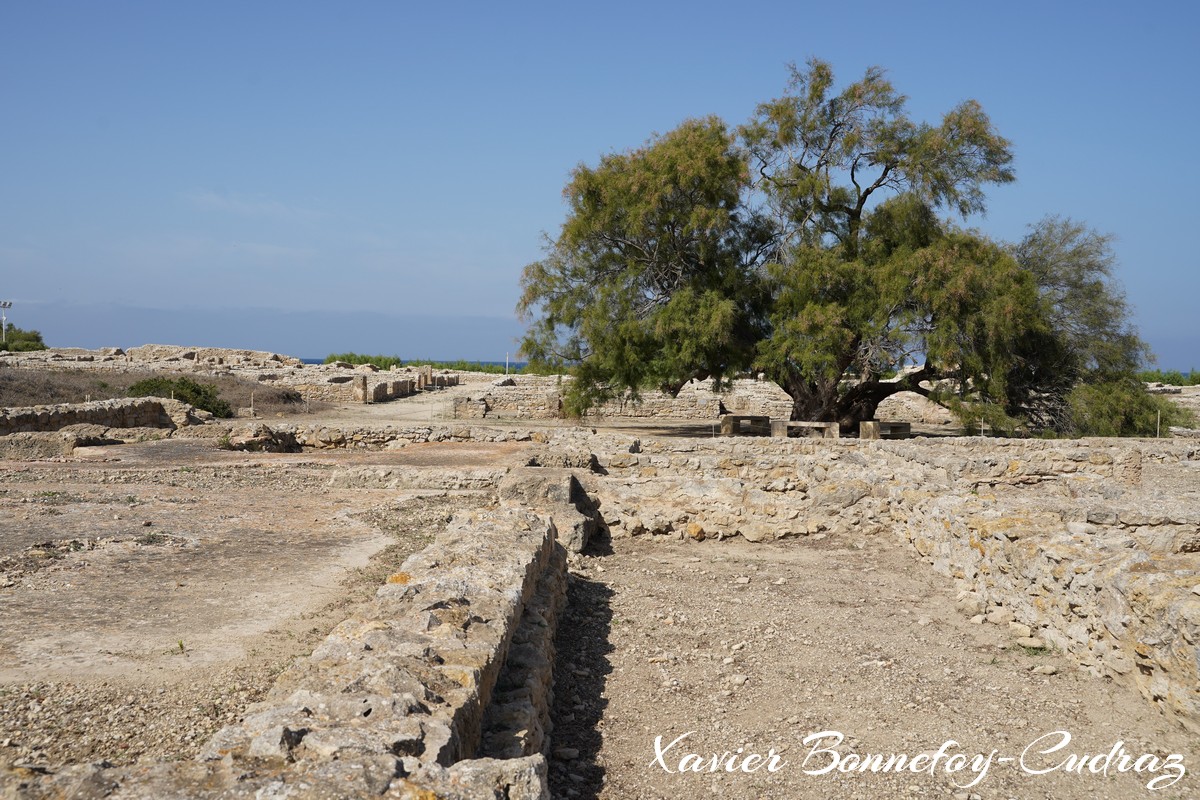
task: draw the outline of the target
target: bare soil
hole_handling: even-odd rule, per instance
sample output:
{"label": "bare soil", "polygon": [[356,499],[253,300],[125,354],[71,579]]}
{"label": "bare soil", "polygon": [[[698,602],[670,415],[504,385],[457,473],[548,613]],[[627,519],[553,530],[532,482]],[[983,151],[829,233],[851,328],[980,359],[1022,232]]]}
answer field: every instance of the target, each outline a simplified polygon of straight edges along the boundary
{"label": "bare soil", "polygon": [[407,556],[427,544],[455,510],[492,502],[488,493],[331,488],[333,472],[349,465],[431,465],[508,462],[519,445],[443,444],[390,452],[335,451],[296,455],[231,453],[206,440],[168,440],[82,450],[68,462],[0,462],[0,761],[48,767],[102,758],[115,763],[190,757],[212,733],[261,696],[291,659],[306,655],[359,602],[366,601]]}
{"label": "bare soil", "polygon": [[[1200,742],[1151,707],[1134,689],[1085,674],[1056,652],[1024,650],[1005,627],[972,624],[956,611],[952,587],[886,534],[839,541],[773,543],[616,539],[576,563],[557,643],[552,784],[555,797],[644,798],[744,797],[749,798],[1071,798],[1200,797]],[[820,751],[834,740],[805,743],[805,738],[828,730],[844,735],[837,762],[849,767],[848,754],[919,754],[937,751],[946,741],[957,742],[946,753],[997,754],[982,780],[967,788],[979,773],[945,771],[808,774],[828,767],[836,757]],[[1146,789],[1154,774],[1026,773],[1018,760],[1028,746],[1027,767],[1040,770],[1059,763],[1070,753],[1107,754],[1119,741],[1133,755],[1181,753],[1189,774],[1168,789]],[[778,770],[728,771],[720,756],[731,752],[738,767],[750,753],[767,757],[772,749],[779,757]],[[690,752],[723,764],[717,771],[679,772],[680,760]],[[1056,730],[1070,732],[1072,742],[1053,756],[1034,753],[1058,741]],[[1054,675],[1036,674],[1035,667],[1053,668]],[[666,753],[658,762],[655,740]]]}

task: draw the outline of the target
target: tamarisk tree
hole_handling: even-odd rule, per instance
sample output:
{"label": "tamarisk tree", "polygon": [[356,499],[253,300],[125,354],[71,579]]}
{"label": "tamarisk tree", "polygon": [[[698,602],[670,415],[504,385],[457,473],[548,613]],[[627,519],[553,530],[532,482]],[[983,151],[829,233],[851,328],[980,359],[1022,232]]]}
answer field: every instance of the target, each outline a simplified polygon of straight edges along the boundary
{"label": "tamarisk tree", "polygon": [[[903,98],[877,68],[838,91],[830,65],[815,60],[793,71],[785,94],[759,106],[752,120],[734,131],[715,117],[691,120],[635,150],[604,156],[596,166],[577,166],[564,191],[569,213],[557,237],[548,240],[544,259],[525,267],[518,310],[531,322],[522,349],[533,362],[569,365],[576,377],[567,400],[576,412],[620,392],[653,387],[676,393],[688,380],[713,377],[720,383],[743,370],[764,371],[793,398],[792,418],[852,423],[873,415],[879,401],[907,389],[992,420],[1014,422],[1042,400],[1049,369],[1046,342],[1072,353],[1081,339],[1068,333],[1077,318],[1055,319],[1053,258],[1035,245],[1055,246],[1048,233],[1017,248],[993,241],[951,221],[985,211],[985,186],[1013,181],[1012,152],[977,102],[967,101],[948,111],[937,125],[911,119]],[[1063,234],[1057,240],[1059,254],[1077,249],[1082,239]],[[885,379],[902,366],[910,369],[900,381]]]}

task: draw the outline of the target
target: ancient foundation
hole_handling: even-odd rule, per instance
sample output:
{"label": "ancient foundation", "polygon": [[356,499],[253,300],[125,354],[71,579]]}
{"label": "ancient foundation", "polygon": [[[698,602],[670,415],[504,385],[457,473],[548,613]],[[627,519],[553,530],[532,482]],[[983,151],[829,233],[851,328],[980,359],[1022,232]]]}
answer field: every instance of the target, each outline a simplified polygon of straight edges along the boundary
{"label": "ancient foundation", "polygon": [[[553,637],[564,600],[568,552],[583,552],[595,536],[803,543],[848,534],[898,537],[935,570],[958,582],[958,610],[978,623],[1004,626],[1032,649],[1058,648],[1088,672],[1135,685],[1150,704],[1191,732],[1200,733],[1200,449],[1195,441],[1011,441],[974,438],[900,441],[797,438],[638,438],[581,429],[537,432],[468,425],[346,428],[294,425],[258,426],[255,435],[308,450],[393,448],[438,441],[529,441],[529,455],[505,468],[347,467],[332,478],[336,485],[470,489],[498,487],[499,508],[455,519],[429,548],[409,558],[367,605],[337,627],[309,658],[282,675],[265,701],[247,709],[241,722],[217,733],[195,761],[124,766],[80,764],[46,775],[16,768],[0,776],[0,794],[19,797],[345,797],[548,798],[546,753],[552,748]],[[18,413],[21,424],[68,426],[98,409]],[[103,413],[138,415],[164,424],[165,405]]]}

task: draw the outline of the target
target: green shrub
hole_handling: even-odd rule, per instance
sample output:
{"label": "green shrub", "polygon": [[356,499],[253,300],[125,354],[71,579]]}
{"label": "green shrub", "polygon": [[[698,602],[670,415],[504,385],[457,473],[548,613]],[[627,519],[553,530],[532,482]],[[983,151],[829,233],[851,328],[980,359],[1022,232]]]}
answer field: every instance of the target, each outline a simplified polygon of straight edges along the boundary
{"label": "green shrub", "polygon": [[47,349],[40,332],[35,330],[26,331],[16,327],[11,323],[7,323],[7,328],[4,339],[4,343],[0,345],[0,350],[7,350],[11,352],[27,352]]}
{"label": "green shrub", "polygon": [[[427,359],[413,359],[405,362],[405,366],[429,365],[438,370],[447,370],[468,371],[492,374],[505,374],[506,367],[502,364],[488,364],[460,359],[449,361],[438,361]],[[508,369],[508,374],[520,374],[522,369],[511,365]]]}
{"label": "green shrub", "polygon": [[209,384],[200,384],[186,377],[175,378],[153,377],[135,383],[127,391],[129,397],[145,397],[149,396],[171,398],[184,402],[211,413],[220,418],[228,418],[233,416],[233,411],[228,402],[221,399],[216,386]]}
{"label": "green shrub", "polygon": [[[353,353],[344,353],[328,355],[323,362],[327,364],[339,361],[356,365],[363,364],[371,364],[382,370],[405,366],[413,367],[430,364],[434,369],[478,372],[492,374],[506,374],[506,367],[502,364],[489,364],[461,359],[446,361],[439,361],[427,359],[412,359],[405,361],[398,356],[368,355]],[[554,374],[550,372],[535,372],[528,367],[509,366],[507,370],[507,374]]]}
{"label": "green shrub", "polygon": [[323,362],[327,364],[339,361],[356,365],[365,364],[371,364],[382,370],[390,369],[403,364],[403,360],[399,356],[369,355],[361,354],[351,353],[334,354],[328,355]]}
{"label": "green shrub", "polygon": [[1068,403],[1072,432],[1078,436],[1156,436],[1156,430],[1166,435],[1170,426],[1193,427],[1196,423],[1195,414],[1178,406],[1162,396],[1149,394],[1139,380],[1127,379],[1094,384],[1080,384],[1073,389],[1068,397]]}

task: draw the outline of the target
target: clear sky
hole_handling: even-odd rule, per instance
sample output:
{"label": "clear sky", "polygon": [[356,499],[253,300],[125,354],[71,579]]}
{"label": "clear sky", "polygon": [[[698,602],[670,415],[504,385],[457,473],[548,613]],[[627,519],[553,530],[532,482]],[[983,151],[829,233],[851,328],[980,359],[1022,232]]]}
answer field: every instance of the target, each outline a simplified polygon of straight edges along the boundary
{"label": "clear sky", "polygon": [[785,87],[788,62],[822,57],[846,83],[877,63],[909,100],[913,116],[932,121],[964,98],[978,99],[1016,151],[1017,183],[991,191],[988,215],[969,223],[1009,241],[1046,214],[1068,215],[1116,236],[1121,280],[1162,367],[1200,368],[1200,260],[1197,249],[1200,13],[1194,3],[1062,2],[657,3],[145,2],[7,2],[0,10],[0,296],[15,303],[10,321],[41,330],[52,346],[132,346],[149,342],[243,346],[317,357],[336,350],[501,360],[521,329],[513,314],[521,268],[540,256],[543,232],[554,234],[564,215],[561,190],[573,166],[637,145],[689,117],[715,113],[736,125]]}

